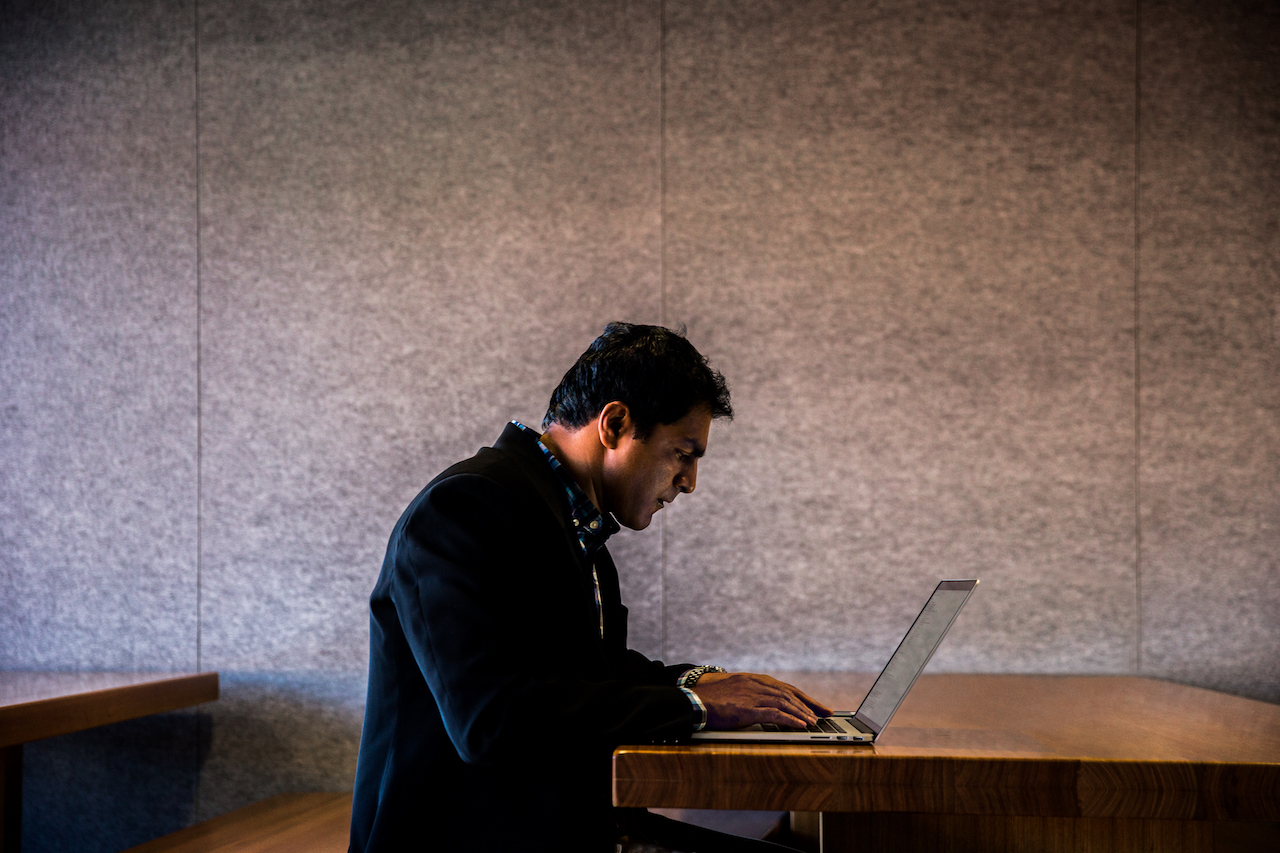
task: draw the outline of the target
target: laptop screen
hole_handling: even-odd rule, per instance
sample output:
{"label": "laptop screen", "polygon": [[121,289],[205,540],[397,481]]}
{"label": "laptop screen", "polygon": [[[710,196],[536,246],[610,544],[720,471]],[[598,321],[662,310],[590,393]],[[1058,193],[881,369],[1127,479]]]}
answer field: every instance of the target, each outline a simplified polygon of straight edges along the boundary
{"label": "laptop screen", "polygon": [[940,582],[859,708],[855,716],[877,733],[885,726],[935,651],[976,584],[976,580]]}

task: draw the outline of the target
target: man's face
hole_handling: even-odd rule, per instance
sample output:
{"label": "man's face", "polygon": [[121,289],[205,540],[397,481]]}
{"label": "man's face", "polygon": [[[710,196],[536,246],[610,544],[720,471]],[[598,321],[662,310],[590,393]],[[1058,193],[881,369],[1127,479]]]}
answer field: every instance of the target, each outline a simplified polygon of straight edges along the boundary
{"label": "man's face", "polygon": [[621,526],[636,530],[647,529],[655,513],[682,492],[692,492],[696,485],[698,459],[705,453],[712,418],[709,407],[699,405],[674,424],[658,424],[644,442],[634,438],[629,428],[617,438],[617,446],[605,453],[603,491],[604,508],[612,513]]}

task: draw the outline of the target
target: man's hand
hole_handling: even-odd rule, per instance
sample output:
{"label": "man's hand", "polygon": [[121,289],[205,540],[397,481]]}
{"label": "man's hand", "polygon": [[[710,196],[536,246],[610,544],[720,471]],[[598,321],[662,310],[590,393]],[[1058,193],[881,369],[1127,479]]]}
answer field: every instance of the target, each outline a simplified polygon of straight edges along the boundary
{"label": "man's hand", "polygon": [[693,690],[707,708],[707,729],[720,730],[738,729],[757,723],[772,723],[789,727],[801,727],[815,723],[819,716],[830,716],[831,710],[794,687],[766,675],[746,673],[706,673],[699,678]]}

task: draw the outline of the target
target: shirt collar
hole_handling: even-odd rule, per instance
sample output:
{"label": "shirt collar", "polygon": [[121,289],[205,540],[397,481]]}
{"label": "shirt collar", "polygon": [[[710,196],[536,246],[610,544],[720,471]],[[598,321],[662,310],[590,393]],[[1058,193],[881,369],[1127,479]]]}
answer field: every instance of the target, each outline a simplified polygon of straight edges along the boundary
{"label": "shirt collar", "polygon": [[540,439],[540,434],[519,422],[513,420],[512,424],[534,439],[564,488],[569,502],[572,522],[580,544],[585,555],[590,558],[603,546],[608,538],[621,529],[611,514],[601,512],[581,488],[563,465]]}

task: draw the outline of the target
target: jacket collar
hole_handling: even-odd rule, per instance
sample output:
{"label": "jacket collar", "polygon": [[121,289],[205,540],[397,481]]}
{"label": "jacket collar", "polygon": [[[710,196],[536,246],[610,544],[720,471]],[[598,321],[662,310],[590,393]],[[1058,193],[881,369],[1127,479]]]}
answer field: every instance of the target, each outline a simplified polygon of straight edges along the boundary
{"label": "jacket collar", "polygon": [[533,438],[544,460],[552,469],[564,488],[570,507],[572,523],[584,553],[590,559],[620,527],[610,514],[602,512],[591,500],[562,461],[553,454],[536,432],[517,422],[512,422],[527,438]]}
{"label": "jacket collar", "polygon": [[522,471],[535,488],[540,498],[555,517],[578,563],[585,566],[587,562],[572,522],[571,507],[563,484],[551,467],[538,446],[536,434],[524,431],[512,423],[508,423],[494,444],[494,449],[504,453],[518,462]]}

